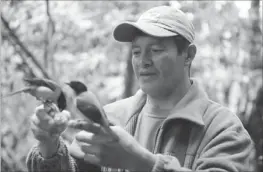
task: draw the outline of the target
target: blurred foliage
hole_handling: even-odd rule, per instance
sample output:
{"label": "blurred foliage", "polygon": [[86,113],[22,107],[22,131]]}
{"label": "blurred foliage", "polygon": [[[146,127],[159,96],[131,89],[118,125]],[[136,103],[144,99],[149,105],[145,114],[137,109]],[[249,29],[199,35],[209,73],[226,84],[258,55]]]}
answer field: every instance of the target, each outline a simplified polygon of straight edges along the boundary
{"label": "blurred foliage", "polygon": [[[129,45],[117,42],[113,39],[112,32],[115,26],[123,20],[136,20],[143,11],[158,5],[169,5],[176,6],[184,10],[195,25],[196,35],[197,54],[192,66],[192,76],[200,80],[211,99],[228,107],[239,116],[246,127],[253,108],[253,104],[259,89],[262,85],[262,56],[261,52],[262,46],[262,9],[262,0],[259,8],[259,14],[253,12],[250,1],[231,2],[223,1],[49,1],[29,1],[7,0],[1,3],[2,10],[1,15],[2,19],[1,72],[1,93],[5,94],[23,87],[22,77],[35,76],[42,77],[46,71],[48,76],[60,83],[74,79],[78,79],[86,83],[100,98],[103,104],[109,103],[129,96],[135,93],[138,87],[133,75],[130,63],[130,52]],[[1,122],[2,171],[26,171],[25,160],[27,154],[32,145],[36,143],[29,129],[29,118],[38,102],[25,93],[9,99],[2,100],[1,115]],[[255,21],[259,28],[260,33],[255,31],[251,21]],[[9,29],[3,25],[4,20],[8,23]]]}

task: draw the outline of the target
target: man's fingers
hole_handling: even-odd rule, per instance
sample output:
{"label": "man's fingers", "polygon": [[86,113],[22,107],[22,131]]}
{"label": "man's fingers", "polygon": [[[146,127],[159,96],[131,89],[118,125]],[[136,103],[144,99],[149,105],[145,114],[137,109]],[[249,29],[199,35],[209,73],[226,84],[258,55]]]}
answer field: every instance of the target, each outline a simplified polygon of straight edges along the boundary
{"label": "man's fingers", "polygon": [[95,140],[94,139],[95,135],[92,133],[84,131],[81,131],[77,133],[75,137],[75,138],[78,142],[82,142],[92,144],[96,144]]}
{"label": "man's fingers", "polygon": [[98,159],[95,155],[89,154],[85,154],[84,157],[84,161],[86,161],[90,163],[100,165],[100,162],[99,157]]}
{"label": "man's fingers", "polygon": [[81,144],[81,150],[87,154],[87,153],[90,154],[96,155],[100,155],[101,151],[100,153],[100,149],[98,145],[97,147],[94,143],[94,145],[91,144],[87,144],[83,143],[85,144]]}
{"label": "man's fingers", "polygon": [[61,113],[64,115],[69,119],[70,119],[71,115],[69,111],[65,110],[64,109]]}
{"label": "man's fingers", "polygon": [[51,126],[54,124],[54,120],[52,120],[52,118],[50,116],[40,113],[36,114],[35,114],[31,117],[31,121],[37,126],[43,130],[48,130],[50,127]]}
{"label": "man's fingers", "polygon": [[31,126],[32,130],[36,130],[37,132],[37,130],[43,132],[48,132],[44,130],[46,129],[41,127],[41,123],[39,119],[34,115],[30,118],[32,119],[31,122]]}
{"label": "man's fingers", "polygon": [[71,120],[68,125],[70,125],[68,126],[76,129],[83,130],[96,134],[100,133],[102,130],[101,126],[99,124],[93,123],[83,120]]}
{"label": "man's fingers", "polygon": [[54,103],[50,103],[52,102],[48,103],[44,103],[44,109],[48,111],[46,112],[54,111],[55,112],[59,112],[58,106]]}
{"label": "man's fingers", "polygon": [[31,129],[33,133],[36,138],[36,139],[41,140],[43,140],[49,137],[48,131],[47,133],[45,130],[43,130],[36,125],[35,125],[33,121],[31,123]]}
{"label": "man's fingers", "polygon": [[80,144],[75,138],[72,143],[71,143],[69,147],[69,151],[70,155],[71,155],[76,158],[83,159],[85,154],[81,149]]}
{"label": "man's fingers", "polygon": [[88,143],[91,144],[107,144],[107,143],[112,141],[112,138],[106,135],[99,135],[92,133],[84,131],[79,131],[81,132],[77,133],[75,137],[77,141],[82,142]]}
{"label": "man's fingers", "polygon": [[44,122],[45,121],[46,122],[52,119],[52,117],[48,115],[45,109],[41,108],[37,109],[35,114],[40,120]]}
{"label": "man's fingers", "polygon": [[34,112],[35,114],[38,110],[43,109],[44,109],[44,105],[42,104],[41,104],[35,108],[35,112]]}
{"label": "man's fingers", "polygon": [[67,111],[63,111],[58,113],[54,116],[54,120],[56,124],[61,125],[61,124],[64,125],[65,123],[65,126],[68,122],[70,118],[70,113]]}

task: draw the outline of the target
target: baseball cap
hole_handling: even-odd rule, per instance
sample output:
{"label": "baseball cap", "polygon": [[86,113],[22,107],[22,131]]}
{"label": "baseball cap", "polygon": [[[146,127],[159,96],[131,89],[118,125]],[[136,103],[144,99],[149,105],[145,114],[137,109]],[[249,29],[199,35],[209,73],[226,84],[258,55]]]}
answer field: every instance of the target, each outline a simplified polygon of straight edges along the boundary
{"label": "baseball cap", "polygon": [[178,9],[174,7],[170,6],[157,6],[159,7],[154,7],[148,10],[142,14],[136,22],[127,21],[123,22],[116,26],[113,32],[114,39],[121,42],[131,42],[136,34],[140,31],[148,35],[156,37],[169,37],[173,36],[180,35],[186,39],[191,43],[194,41],[195,34],[194,31],[194,27],[191,21],[187,17],[185,13]]}

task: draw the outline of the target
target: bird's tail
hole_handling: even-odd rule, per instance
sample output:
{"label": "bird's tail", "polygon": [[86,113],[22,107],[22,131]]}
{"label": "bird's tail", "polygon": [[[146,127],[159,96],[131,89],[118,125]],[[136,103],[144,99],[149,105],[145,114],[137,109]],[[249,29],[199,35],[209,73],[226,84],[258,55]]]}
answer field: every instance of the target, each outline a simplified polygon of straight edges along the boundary
{"label": "bird's tail", "polygon": [[9,93],[3,96],[3,98],[9,97],[23,92],[27,92],[31,90],[33,88],[29,87],[27,87],[13,92],[11,93]]}

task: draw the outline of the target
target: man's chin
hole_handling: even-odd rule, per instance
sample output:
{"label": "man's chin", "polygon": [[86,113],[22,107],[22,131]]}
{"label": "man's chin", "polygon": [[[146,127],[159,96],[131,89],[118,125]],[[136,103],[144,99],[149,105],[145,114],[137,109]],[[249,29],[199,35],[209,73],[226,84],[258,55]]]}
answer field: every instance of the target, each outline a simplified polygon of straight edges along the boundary
{"label": "man's chin", "polygon": [[161,90],[153,83],[140,83],[140,87],[146,94],[150,95],[154,95],[159,94],[157,93]]}

